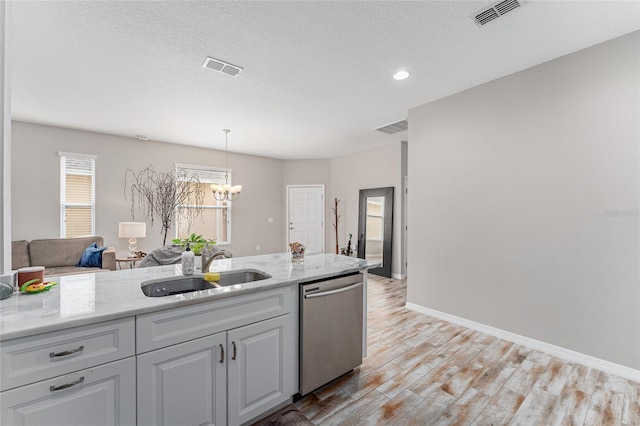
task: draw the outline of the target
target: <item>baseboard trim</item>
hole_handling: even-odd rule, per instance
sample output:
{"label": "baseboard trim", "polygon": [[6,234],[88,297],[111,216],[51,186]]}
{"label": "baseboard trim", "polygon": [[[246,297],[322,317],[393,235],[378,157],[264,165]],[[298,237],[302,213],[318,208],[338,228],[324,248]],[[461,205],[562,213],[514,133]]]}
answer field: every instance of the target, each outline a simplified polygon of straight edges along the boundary
{"label": "baseboard trim", "polygon": [[401,280],[405,278],[405,274],[396,274],[392,273],[392,278],[396,279]]}
{"label": "baseboard trim", "polygon": [[565,348],[541,341],[504,330],[433,309],[412,303],[407,302],[405,306],[408,309],[444,320],[506,340],[548,353],[562,359],[574,362],[631,380],[635,382],[640,382],[640,370],[638,370],[588,355]]}

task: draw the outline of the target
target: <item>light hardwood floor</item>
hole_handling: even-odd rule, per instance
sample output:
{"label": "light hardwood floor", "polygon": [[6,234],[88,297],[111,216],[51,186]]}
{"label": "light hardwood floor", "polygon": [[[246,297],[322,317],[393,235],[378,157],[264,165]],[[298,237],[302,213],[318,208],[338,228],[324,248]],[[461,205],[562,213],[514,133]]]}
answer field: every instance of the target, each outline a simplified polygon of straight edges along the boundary
{"label": "light hardwood floor", "polygon": [[368,302],[368,356],[360,367],[301,399],[295,405],[316,425],[547,425],[640,425],[640,384],[581,365],[562,360],[548,354],[406,309],[406,282],[369,275]]}

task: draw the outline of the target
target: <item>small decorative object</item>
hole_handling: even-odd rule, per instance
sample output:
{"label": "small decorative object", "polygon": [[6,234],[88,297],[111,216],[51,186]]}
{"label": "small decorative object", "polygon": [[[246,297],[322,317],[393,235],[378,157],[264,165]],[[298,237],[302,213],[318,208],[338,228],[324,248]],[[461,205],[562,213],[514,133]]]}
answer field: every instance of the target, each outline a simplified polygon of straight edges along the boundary
{"label": "small decorative object", "polygon": [[352,242],[352,234],[349,234],[349,241],[348,239],[347,247],[341,249],[341,254],[346,256],[350,256],[353,254],[354,248]]}
{"label": "small decorative object", "polygon": [[55,285],[58,283],[56,282],[41,282],[39,278],[35,278],[28,281],[23,284],[20,288],[20,293],[33,294],[48,291]]}
{"label": "small decorative object", "polygon": [[289,243],[289,247],[291,251],[291,259],[292,263],[303,263],[304,261],[304,256],[305,248],[302,244],[298,242],[293,242],[295,243]]}
{"label": "small decorative object", "polygon": [[334,198],[334,207],[332,207],[332,210],[335,218],[333,226],[334,229],[336,234],[336,239],[335,254],[339,254],[338,230],[338,223],[341,217],[338,213],[338,205],[340,200],[336,198]]}

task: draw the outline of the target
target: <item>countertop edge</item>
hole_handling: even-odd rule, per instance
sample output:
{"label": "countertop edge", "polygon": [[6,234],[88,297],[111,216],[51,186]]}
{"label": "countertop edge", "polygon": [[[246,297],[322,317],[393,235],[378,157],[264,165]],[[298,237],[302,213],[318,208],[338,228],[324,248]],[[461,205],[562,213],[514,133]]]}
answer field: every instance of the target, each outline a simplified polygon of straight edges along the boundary
{"label": "countertop edge", "polygon": [[231,291],[219,290],[221,291],[207,290],[190,293],[188,298],[174,296],[174,299],[169,301],[164,298],[163,303],[137,307],[109,313],[90,313],[60,322],[52,323],[46,323],[28,328],[3,331],[0,335],[0,342],[5,342],[11,340],[90,325],[146,314],[204,303],[249,294],[311,281],[320,280],[344,274],[363,272],[371,268],[371,265],[360,265],[356,267],[346,268],[338,272],[334,271],[315,275],[301,279],[281,280],[248,283]]}

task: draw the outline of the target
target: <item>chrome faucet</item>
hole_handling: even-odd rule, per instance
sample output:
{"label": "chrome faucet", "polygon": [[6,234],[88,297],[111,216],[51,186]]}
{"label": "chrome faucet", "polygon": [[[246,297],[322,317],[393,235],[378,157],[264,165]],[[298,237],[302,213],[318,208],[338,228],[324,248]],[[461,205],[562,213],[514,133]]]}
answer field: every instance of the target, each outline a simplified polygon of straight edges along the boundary
{"label": "chrome faucet", "polygon": [[220,249],[216,250],[212,252],[210,248],[215,246],[214,244],[210,244],[206,243],[201,251],[202,263],[202,273],[208,272],[211,264],[215,259],[222,258],[231,258],[233,254],[228,251]]}

